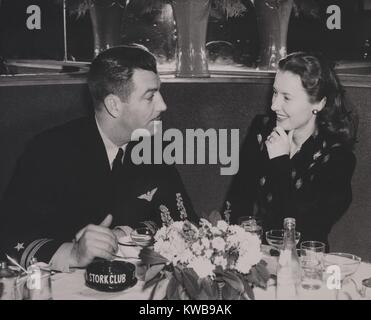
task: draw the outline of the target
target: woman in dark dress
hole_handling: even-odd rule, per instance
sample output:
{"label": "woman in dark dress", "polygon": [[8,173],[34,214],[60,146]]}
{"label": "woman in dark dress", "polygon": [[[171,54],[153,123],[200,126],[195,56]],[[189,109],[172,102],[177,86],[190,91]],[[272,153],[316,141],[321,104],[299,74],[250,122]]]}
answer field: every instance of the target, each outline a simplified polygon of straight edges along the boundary
{"label": "woman in dark dress", "polygon": [[239,216],[254,215],[262,218],[265,231],[272,229],[282,229],[284,217],[295,217],[297,230],[301,232],[301,240],[316,240],[324,242],[328,247],[328,236],[333,226],[347,210],[352,200],[351,180],[356,162],[352,149],[355,139],[355,126],[351,113],[345,109],[342,87],[332,67],[322,56],[303,53],[293,53],[280,61],[274,83],[271,109],[273,115],[257,116],[253,121],[240,154],[240,170],[234,178],[226,198],[232,210],[231,221],[236,223]]}

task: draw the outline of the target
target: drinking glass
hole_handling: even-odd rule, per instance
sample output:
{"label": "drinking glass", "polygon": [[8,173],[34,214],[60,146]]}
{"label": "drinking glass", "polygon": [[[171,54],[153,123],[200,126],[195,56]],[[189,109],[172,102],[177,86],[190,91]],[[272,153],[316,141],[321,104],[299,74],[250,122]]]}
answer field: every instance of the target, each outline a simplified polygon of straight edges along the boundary
{"label": "drinking glass", "polygon": [[238,224],[248,232],[258,235],[258,236],[261,240],[263,232],[262,221],[262,220],[253,216],[240,216],[238,220]]}
{"label": "drinking glass", "polygon": [[[270,245],[279,251],[283,246],[284,232],[286,232],[282,229],[272,229],[274,230],[267,231],[266,234],[266,239],[269,245]],[[297,245],[300,239],[301,235],[301,233],[297,231],[295,233],[295,237],[296,245]]]}
{"label": "drinking glass", "polygon": [[317,290],[322,287],[323,277],[323,272],[322,261],[317,259],[313,259],[311,252],[303,249],[299,249],[297,250],[302,271],[301,286],[303,292],[307,292],[307,290]]}
{"label": "drinking glass", "polygon": [[51,270],[41,269],[29,274],[23,274],[17,278],[15,289],[16,300],[53,300],[52,291]]}
{"label": "drinking glass", "polygon": [[150,229],[146,227],[141,227],[133,230],[130,235],[133,242],[137,244],[138,246],[145,247],[152,245],[154,239],[154,235]]}
{"label": "drinking glass", "polygon": [[317,241],[303,241],[300,246],[300,248],[304,251],[303,253],[307,260],[310,260],[314,262],[318,262],[323,268],[323,258],[325,251],[325,245],[323,242]]}

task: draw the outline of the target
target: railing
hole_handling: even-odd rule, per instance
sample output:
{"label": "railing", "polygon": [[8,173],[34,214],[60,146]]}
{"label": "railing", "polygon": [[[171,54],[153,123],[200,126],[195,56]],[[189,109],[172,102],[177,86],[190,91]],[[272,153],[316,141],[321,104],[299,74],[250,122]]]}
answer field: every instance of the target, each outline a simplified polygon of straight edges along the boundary
{"label": "railing", "polygon": [[[68,62],[48,60],[8,60],[6,65],[10,74],[0,75],[0,86],[46,85],[65,83],[72,84],[77,84],[86,83],[86,75],[90,62]],[[163,82],[178,83],[222,83],[220,82],[241,83],[271,84],[274,78],[275,72],[271,71],[266,71],[244,68],[232,67],[230,70],[228,66],[210,66],[211,78],[179,78],[175,77],[174,72],[168,68],[163,68],[160,64],[159,69],[160,76]],[[345,87],[367,87],[371,88],[371,62],[348,62],[342,61],[337,64],[336,69],[341,81]]]}

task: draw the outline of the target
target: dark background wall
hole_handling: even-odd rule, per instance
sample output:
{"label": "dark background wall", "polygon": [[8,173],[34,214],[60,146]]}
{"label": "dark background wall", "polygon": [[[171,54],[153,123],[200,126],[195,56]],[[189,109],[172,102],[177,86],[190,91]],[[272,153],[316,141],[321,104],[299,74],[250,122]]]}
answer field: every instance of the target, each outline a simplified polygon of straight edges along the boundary
{"label": "dark background wall", "polygon": [[[343,59],[358,60],[362,59],[364,41],[371,38],[371,11],[368,7],[363,10],[365,0],[302,0],[295,15],[296,9],[291,16],[288,37],[288,51],[309,50],[320,51],[326,54],[334,60]],[[0,55],[7,59],[47,59],[60,60],[64,58],[63,37],[63,23],[62,0],[2,0],[0,14]],[[174,35],[175,29],[172,18],[166,20],[161,17],[162,13],[158,10],[146,15],[140,14],[142,2],[131,1],[124,16],[124,22],[116,27],[121,29],[122,43],[135,42],[145,45],[158,56],[163,55],[169,58],[173,58],[175,53],[175,40]],[[213,10],[209,20],[207,38],[206,42],[217,41],[229,41],[233,46],[233,52],[234,62],[253,66],[259,49],[259,39],[255,11],[249,0],[244,0],[247,10],[241,17],[229,18]],[[67,9],[67,28],[68,58],[83,61],[90,61],[93,57],[93,37],[89,13],[78,18]],[[38,5],[41,10],[41,30],[28,30],[26,26],[27,15],[26,10],[29,5]],[[328,15],[325,11],[329,5],[338,5],[341,9],[341,18],[342,24],[340,30],[329,30],[326,25]],[[224,47],[226,56],[231,47]],[[71,0],[66,2],[73,4],[78,1]],[[219,52],[215,47],[211,52]]]}
{"label": "dark background wall", "polygon": [[[54,126],[88,113],[90,101],[86,85],[82,84],[60,84],[58,85],[30,86],[12,86],[0,87],[0,196],[9,180],[17,158],[23,150],[25,141],[37,133]],[[216,83],[209,82],[197,83],[164,83],[162,89],[163,96],[168,105],[168,111],[164,117],[164,129],[171,127],[180,129],[191,128],[240,128],[240,141],[244,138],[248,126],[255,114],[262,113],[270,105],[271,85],[268,80],[267,84],[226,82]],[[356,149],[357,165],[353,180],[353,203],[346,214],[333,229],[330,239],[332,250],[359,254],[363,259],[371,261],[371,199],[370,195],[371,171],[371,111],[368,103],[371,99],[371,88],[363,88],[347,87],[347,97],[358,110],[360,115],[359,142]],[[220,165],[179,165],[178,167],[196,209],[200,215],[204,212],[208,213],[213,209],[219,209],[223,201],[227,187],[231,180],[231,176],[220,176]]]}

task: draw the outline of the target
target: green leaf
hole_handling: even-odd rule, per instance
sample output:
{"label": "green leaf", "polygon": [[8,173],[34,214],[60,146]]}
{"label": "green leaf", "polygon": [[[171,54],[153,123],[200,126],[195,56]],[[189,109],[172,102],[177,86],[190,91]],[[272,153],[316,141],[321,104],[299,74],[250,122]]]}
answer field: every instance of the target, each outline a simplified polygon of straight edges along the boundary
{"label": "green leaf", "polygon": [[234,289],[229,283],[225,283],[224,288],[223,286],[222,293],[223,299],[228,300],[238,300],[241,296],[244,293]]}
{"label": "green leaf", "polygon": [[253,290],[253,289],[249,283],[247,282],[249,281],[244,281],[244,284],[245,292],[249,298],[249,299],[254,300],[255,300],[255,296]]}
{"label": "green leaf", "polygon": [[151,280],[157,276],[164,268],[165,266],[165,264],[157,264],[159,265],[154,265],[150,267],[147,271],[145,275],[145,282],[147,282]]}
{"label": "green leaf", "polygon": [[244,286],[244,291],[245,291],[243,295],[242,294],[242,298],[247,299],[245,300],[251,299],[249,300],[254,300],[255,298],[252,285],[250,283],[248,279],[248,276],[241,274],[239,274],[239,278],[240,278]]}
{"label": "green leaf", "polygon": [[154,250],[148,248],[144,248],[140,251],[139,256],[139,258],[143,261],[141,262],[148,265],[165,264],[169,262],[169,261],[161,255],[154,251]]}
{"label": "green leaf", "polygon": [[160,273],[158,274],[153,278],[144,284],[143,289],[144,290],[156,284],[162,276],[162,274]]}
{"label": "green leaf", "polygon": [[260,261],[258,264],[263,266],[266,267],[267,267],[268,263],[264,260],[263,259],[261,260]]}
{"label": "green leaf", "polygon": [[166,294],[168,300],[179,300],[180,297],[178,292],[178,288],[180,285],[178,281],[173,277],[172,277],[169,282],[167,287]]}
{"label": "green leaf", "polygon": [[184,286],[187,292],[191,299],[195,299],[200,293],[201,289],[199,284],[198,281],[198,276],[193,269],[189,268],[185,268],[182,273],[183,275]]}
{"label": "green leaf", "polygon": [[249,277],[249,281],[253,284],[257,286],[262,288],[266,288],[267,283],[259,273],[257,270],[256,266],[253,266],[250,270]]}
{"label": "green leaf", "polygon": [[226,283],[227,283],[234,289],[240,293],[243,293],[244,291],[244,285],[241,279],[232,271],[225,271],[222,277]]}
{"label": "green leaf", "polygon": [[156,281],[154,286],[150,294],[149,299],[149,300],[153,300],[153,299],[155,295],[155,293],[160,282],[161,281],[164,279],[164,275],[162,274],[161,273],[159,277],[156,277]]}
{"label": "green leaf", "polygon": [[270,277],[270,274],[266,267],[266,265],[267,265],[265,261],[261,261],[256,265],[256,269],[262,280],[266,283],[267,283]]}
{"label": "green leaf", "polygon": [[201,289],[201,290],[197,297],[196,296],[196,300],[213,300],[216,298],[209,296],[211,295],[208,295],[204,289]]}
{"label": "green leaf", "polygon": [[181,271],[178,267],[174,267],[174,269],[173,274],[176,279],[179,283],[182,283],[183,279],[182,270]]}
{"label": "green leaf", "polygon": [[209,299],[213,300],[217,299],[218,293],[217,283],[209,278],[203,278],[201,281],[201,285],[202,291],[206,291],[204,292],[208,295]]}

